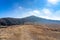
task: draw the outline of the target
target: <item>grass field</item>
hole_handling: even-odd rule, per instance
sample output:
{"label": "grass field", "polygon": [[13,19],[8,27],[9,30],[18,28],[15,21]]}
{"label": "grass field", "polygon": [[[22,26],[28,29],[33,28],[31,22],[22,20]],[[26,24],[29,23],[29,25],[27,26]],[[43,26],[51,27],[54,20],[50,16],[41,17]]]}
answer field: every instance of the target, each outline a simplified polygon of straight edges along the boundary
{"label": "grass field", "polygon": [[60,33],[59,28],[49,28],[45,26],[41,25],[12,25],[14,26],[10,26],[5,28],[0,28],[0,40],[60,40]]}

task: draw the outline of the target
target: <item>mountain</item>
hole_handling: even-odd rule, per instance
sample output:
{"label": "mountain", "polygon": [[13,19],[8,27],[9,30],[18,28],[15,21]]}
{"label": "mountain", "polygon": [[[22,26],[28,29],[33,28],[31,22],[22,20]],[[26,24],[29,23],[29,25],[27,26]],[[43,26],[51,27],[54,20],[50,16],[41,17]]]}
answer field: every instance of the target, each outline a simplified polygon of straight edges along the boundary
{"label": "mountain", "polygon": [[0,40],[60,40],[60,21],[54,20],[50,20],[41,18],[34,16],[28,16],[30,17],[20,18],[1,18],[0,21]]}
{"label": "mountain", "polygon": [[34,23],[39,24],[60,24],[60,21],[54,20],[50,20],[42,18],[41,18],[34,16],[28,16],[30,17],[20,18],[0,18],[0,25],[6,26],[7,24],[7,26],[12,25],[18,25],[31,23],[34,24]]}
{"label": "mountain", "polygon": [[56,20],[51,20],[38,17],[34,16],[31,16],[21,19],[25,21],[23,22],[32,22],[33,24],[33,22],[46,24],[53,24],[51,23],[56,24],[60,24],[60,21]]}

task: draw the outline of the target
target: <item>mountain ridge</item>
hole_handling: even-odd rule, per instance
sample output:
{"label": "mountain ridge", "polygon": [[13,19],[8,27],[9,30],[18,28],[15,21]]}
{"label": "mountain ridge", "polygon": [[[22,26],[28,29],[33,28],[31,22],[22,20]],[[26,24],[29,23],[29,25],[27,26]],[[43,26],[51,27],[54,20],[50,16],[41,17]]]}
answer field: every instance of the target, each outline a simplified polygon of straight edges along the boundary
{"label": "mountain ridge", "polygon": [[23,24],[29,22],[33,23],[34,25],[34,23],[47,24],[60,24],[60,21],[54,20],[50,20],[42,18],[41,18],[34,16],[28,16],[30,17],[20,18],[9,18],[11,17],[4,18],[0,18],[0,25],[5,25],[3,26],[8,25],[18,25]]}

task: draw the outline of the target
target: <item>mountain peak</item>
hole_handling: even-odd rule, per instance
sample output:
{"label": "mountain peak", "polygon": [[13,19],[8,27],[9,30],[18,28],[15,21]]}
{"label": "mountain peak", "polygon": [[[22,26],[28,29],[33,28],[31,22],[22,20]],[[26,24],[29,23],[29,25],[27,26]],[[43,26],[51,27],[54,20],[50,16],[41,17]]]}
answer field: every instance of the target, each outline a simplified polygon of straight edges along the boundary
{"label": "mountain peak", "polygon": [[34,18],[32,19],[36,18],[40,18],[38,17],[33,15],[31,16],[26,17],[29,18]]}
{"label": "mountain peak", "polygon": [[37,17],[33,15],[32,15],[29,17]]}

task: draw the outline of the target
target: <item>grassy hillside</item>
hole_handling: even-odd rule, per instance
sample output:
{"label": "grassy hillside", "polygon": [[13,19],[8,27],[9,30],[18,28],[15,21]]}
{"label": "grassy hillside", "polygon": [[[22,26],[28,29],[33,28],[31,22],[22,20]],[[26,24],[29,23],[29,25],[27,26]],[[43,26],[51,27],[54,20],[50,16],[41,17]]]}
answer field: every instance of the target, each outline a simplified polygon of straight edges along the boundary
{"label": "grassy hillside", "polygon": [[15,26],[10,26],[6,28],[0,28],[0,40],[60,40],[60,29],[58,28],[48,28],[47,26],[43,25],[13,25]]}

